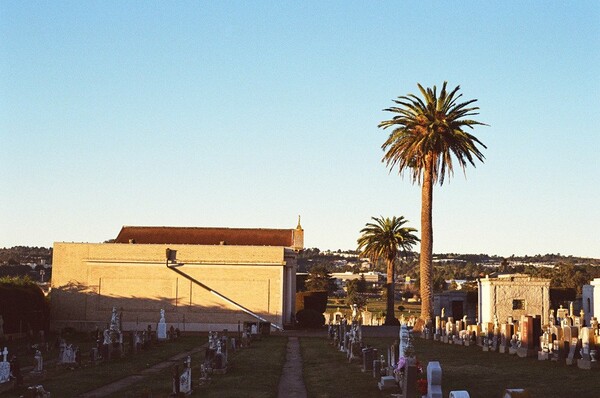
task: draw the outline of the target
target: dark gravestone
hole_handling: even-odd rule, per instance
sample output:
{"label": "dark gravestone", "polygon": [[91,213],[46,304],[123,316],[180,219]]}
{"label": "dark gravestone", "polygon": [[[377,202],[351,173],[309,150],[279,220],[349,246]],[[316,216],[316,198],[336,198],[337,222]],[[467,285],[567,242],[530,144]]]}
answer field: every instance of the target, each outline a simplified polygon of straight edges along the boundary
{"label": "dark gravestone", "polygon": [[374,379],[379,380],[381,376],[381,361],[379,360],[373,360],[372,363],[372,373]]}
{"label": "dark gravestone", "polygon": [[540,337],[543,335],[542,326],[541,316],[537,315],[536,316],[532,318],[532,331],[533,335],[532,337],[534,346],[531,348],[537,351],[540,347]]}
{"label": "dark gravestone", "polygon": [[406,365],[406,369],[404,374],[404,378],[402,382],[402,388],[403,398],[417,398],[417,384],[418,370],[415,364]]}
{"label": "dark gravestone", "polygon": [[373,362],[374,359],[376,354],[374,353],[375,349],[371,348],[364,348],[362,351],[363,360],[362,367],[362,372],[369,372],[372,370]]}
{"label": "dark gravestone", "polygon": [[540,344],[535,342],[537,339],[539,342],[539,336],[536,337],[534,333],[534,317],[527,315],[521,317],[520,329],[521,333],[521,347],[518,348],[517,353],[518,357],[524,357],[533,356],[537,354],[536,346]]}

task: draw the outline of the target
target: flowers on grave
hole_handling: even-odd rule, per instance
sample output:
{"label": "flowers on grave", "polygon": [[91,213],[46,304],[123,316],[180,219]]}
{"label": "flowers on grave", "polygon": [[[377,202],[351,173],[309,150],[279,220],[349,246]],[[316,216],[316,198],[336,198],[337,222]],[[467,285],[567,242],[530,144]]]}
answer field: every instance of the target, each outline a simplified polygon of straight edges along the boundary
{"label": "flowers on grave", "polygon": [[417,378],[417,383],[416,385],[418,394],[419,394],[422,396],[426,396],[427,394],[428,384],[427,380],[423,378],[419,378],[418,380]]}
{"label": "flowers on grave", "polygon": [[[405,357],[401,356],[399,360],[395,366],[392,366],[393,371],[395,376],[402,376],[405,370],[407,364],[407,360]],[[421,363],[415,358],[411,358],[414,362],[415,365],[417,369],[417,374],[422,376],[423,372],[423,368]]]}

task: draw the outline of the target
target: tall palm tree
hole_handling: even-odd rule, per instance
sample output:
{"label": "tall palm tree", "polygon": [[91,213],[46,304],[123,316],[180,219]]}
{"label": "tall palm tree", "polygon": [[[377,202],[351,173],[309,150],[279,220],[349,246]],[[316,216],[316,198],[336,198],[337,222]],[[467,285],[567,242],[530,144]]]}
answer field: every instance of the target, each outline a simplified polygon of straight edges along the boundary
{"label": "tall palm tree", "polygon": [[365,227],[359,232],[362,234],[358,239],[358,249],[362,255],[371,258],[374,262],[381,259],[386,263],[387,277],[387,300],[385,325],[391,325],[395,323],[394,310],[394,287],[395,261],[400,249],[405,252],[411,249],[414,244],[419,240],[416,236],[412,234],[416,229],[402,226],[409,221],[400,216],[399,218],[395,217],[389,218],[381,218],[372,217],[373,223],[367,223]]}
{"label": "tall palm tree", "polygon": [[436,183],[443,184],[446,174],[452,176],[455,162],[464,170],[468,164],[475,166],[474,160],[483,161],[484,157],[477,145],[487,147],[474,136],[466,132],[466,128],[472,129],[477,125],[486,124],[468,118],[478,114],[479,107],[471,106],[477,99],[457,103],[463,94],[457,95],[460,85],[449,92],[445,89],[448,82],[444,82],[438,97],[436,87],[425,89],[418,83],[423,99],[413,94],[399,97],[393,102],[397,105],[384,110],[397,114],[390,120],[382,121],[378,126],[383,129],[392,128],[392,132],[382,146],[385,153],[382,160],[392,170],[396,165],[400,174],[409,171],[412,181],[422,185],[421,234],[420,270],[421,318],[425,321],[433,318],[433,295],[431,283],[433,270],[432,265],[433,241],[432,215],[433,187]]}

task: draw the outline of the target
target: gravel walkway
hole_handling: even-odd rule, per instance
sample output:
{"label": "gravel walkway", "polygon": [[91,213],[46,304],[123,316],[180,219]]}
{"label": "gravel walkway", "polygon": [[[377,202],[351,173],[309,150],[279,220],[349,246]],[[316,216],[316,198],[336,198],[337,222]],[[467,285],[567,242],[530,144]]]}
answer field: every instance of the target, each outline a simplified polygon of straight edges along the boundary
{"label": "gravel walkway", "polygon": [[78,398],[101,398],[115,393],[126,388],[143,379],[157,373],[166,368],[171,366],[175,363],[178,363],[190,355],[203,351],[205,346],[178,354],[168,359],[167,361],[159,363],[147,369],[142,370],[137,374],[133,374],[124,378],[108,384],[94,390],[85,393],[78,396]]}
{"label": "gravel walkway", "polygon": [[288,340],[286,358],[286,362],[284,363],[283,370],[279,385],[278,398],[307,398],[307,392],[303,381],[302,368],[302,362],[298,337],[290,336]]}

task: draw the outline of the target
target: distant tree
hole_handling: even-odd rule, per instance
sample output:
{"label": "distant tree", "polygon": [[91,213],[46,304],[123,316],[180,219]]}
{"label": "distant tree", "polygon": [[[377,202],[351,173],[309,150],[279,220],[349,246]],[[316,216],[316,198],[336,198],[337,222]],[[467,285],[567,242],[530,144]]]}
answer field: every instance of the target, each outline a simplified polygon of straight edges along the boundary
{"label": "distant tree", "polygon": [[399,250],[408,251],[420,240],[413,233],[416,229],[404,226],[408,221],[401,216],[394,218],[372,217],[373,223],[367,223],[365,227],[360,231],[361,235],[358,239],[357,244],[362,256],[369,257],[374,262],[380,259],[385,261],[387,274],[386,293],[386,314],[385,325],[395,325],[397,321],[394,316],[394,295],[395,263]]}
{"label": "distant tree", "polygon": [[367,289],[367,283],[363,273],[360,278],[355,279],[351,280],[346,283],[346,290],[349,295],[353,293],[366,293]]}
{"label": "distant tree", "polygon": [[422,187],[420,271],[421,277],[421,320],[426,321],[433,318],[432,266],[433,244],[432,206],[433,202],[433,186],[438,182],[442,185],[447,174],[452,176],[454,161],[464,170],[468,164],[474,165],[475,158],[483,162],[484,157],[477,145],[486,148],[476,137],[465,131],[483,123],[470,119],[479,108],[471,106],[475,99],[460,103],[457,102],[462,94],[457,95],[459,86],[448,92],[446,88],[448,82],[444,82],[438,97],[436,86],[426,89],[418,84],[423,100],[412,93],[394,100],[396,106],[384,110],[397,114],[391,120],[382,121],[378,126],[384,129],[393,128],[392,132],[382,146],[385,154],[382,160],[391,169],[397,166],[400,173],[407,172],[411,175],[413,182],[419,183]]}
{"label": "distant tree", "polygon": [[331,274],[325,265],[316,265],[311,268],[308,273],[309,274],[305,284],[307,291],[326,291],[331,294],[331,293],[335,292],[336,288],[335,280],[332,278]]}
{"label": "distant tree", "polygon": [[367,301],[366,297],[362,294],[358,292],[354,291],[354,292],[348,294],[346,301],[347,305],[353,306],[355,303],[359,308],[363,308],[367,305]]}
{"label": "distant tree", "polygon": [[506,259],[502,259],[501,263],[498,269],[499,272],[505,273],[510,272],[510,270],[508,262]]}

